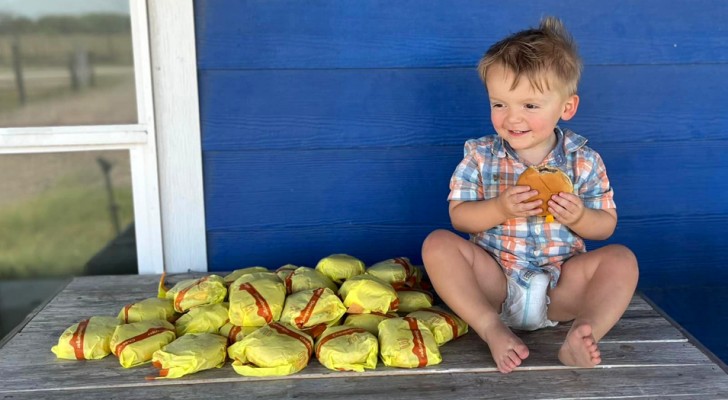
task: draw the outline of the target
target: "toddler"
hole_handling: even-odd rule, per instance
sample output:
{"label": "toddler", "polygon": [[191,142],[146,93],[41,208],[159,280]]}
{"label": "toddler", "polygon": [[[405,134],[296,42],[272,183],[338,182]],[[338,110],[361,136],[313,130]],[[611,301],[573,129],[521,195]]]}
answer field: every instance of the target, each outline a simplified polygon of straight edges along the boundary
{"label": "toddler", "polygon": [[[546,17],[537,28],[518,32],[493,45],[478,64],[478,71],[489,96],[492,123],[496,134],[465,142],[464,157],[454,172],[450,182],[449,211],[453,228],[470,235],[470,241],[448,230],[433,231],[423,243],[422,255],[425,267],[437,293],[487,344],[499,371],[509,373],[529,356],[529,349],[511,329],[534,330],[574,320],[558,353],[559,360],[567,366],[592,367],[602,362],[598,342],[617,322],[628,306],[637,284],[638,270],[636,258],[630,250],[620,245],[609,245],[587,252],[583,239],[602,240],[611,236],[617,223],[616,207],[605,167],[598,153],[586,145],[586,138],[556,124],[574,117],[579,104],[577,86],[581,71],[581,62],[572,38],[558,18]],[[532,199],[538,192],[527,186],[516,186],[517,179],[529,166],[558,168],[569,176],[574,185],[574,193],[562,192],[552,196],[546,204]],[[542,206],[553,216],[553,220],[540,216]]]}

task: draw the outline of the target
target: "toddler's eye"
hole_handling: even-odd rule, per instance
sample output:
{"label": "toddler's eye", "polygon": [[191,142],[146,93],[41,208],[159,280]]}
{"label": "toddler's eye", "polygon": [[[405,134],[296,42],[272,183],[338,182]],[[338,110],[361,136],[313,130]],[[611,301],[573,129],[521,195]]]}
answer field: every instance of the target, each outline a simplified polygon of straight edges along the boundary
{"label": "toddler's eye", "polygon": [[536,105],[534,104],[525,104],[525,106],[523,106],[527,109],[531,109],[532,110],[540,108]]}
{"label": "toddler's eye", "polygon": [[491,103],[491,108],[495,109],[498,108],[502,108],[503,106],[503,104],[497,103],[493,103],[492,105]]}

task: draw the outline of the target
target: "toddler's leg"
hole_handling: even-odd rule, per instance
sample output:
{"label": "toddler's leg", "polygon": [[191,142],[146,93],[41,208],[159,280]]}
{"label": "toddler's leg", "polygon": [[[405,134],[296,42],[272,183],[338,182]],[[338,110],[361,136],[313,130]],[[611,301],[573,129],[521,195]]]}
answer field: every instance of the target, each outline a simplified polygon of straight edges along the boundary
{"label": "toddler's leg", "polygon": [[502,323],[498,314],[506,296],[506,278],[500,267],[491,256],[478,246],[446,230],[439,230],[430,234],[423,244],[422,257],[429,277],[436,291],[446,304],[466,322],[487,343],[499,370],[504,373],[512,372],[528,355],[528,347]]}
{"label": "toddler's leg", "polygon": [[631,250],[619,245],[610,245],[596,250],[575,256],[563,264],[559,283],[550,293],[551,302],[548,313],[549,319],[559,321],[575,320],[559,353],[559,358],[564,365],[586,367],[593,367],[601,362],[601,356],[597,343],[617,322],[628,306],[636,288],[638,277],[637,261]]}

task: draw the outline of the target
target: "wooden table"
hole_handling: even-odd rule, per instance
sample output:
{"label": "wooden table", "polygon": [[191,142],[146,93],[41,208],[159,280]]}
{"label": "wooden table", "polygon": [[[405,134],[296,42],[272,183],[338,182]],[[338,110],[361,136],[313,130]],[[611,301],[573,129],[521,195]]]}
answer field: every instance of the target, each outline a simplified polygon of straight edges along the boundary
{"label": "wooden table", "polygon": [[[113,355],[99,361],[70,361],[57,359],[50,350],[64,329],[84,318],[95,315],[115,315],[125,304],[155,296],[158,276],[134,276],[104,276],[75,278],[57,295],[33,313],[22,327],[0,348],[0,399],[161,399],[298,398],[333,399],[358,398],[387,399],[576,398],[669,397],[711,399],[728,397],[728,376],[720,364],[639,296],[635,297],[621,321],[600,343],[604,363],[593,369],[568,368],[560,365],[556,356],[568,326],[561,326],[520,335],[529,347],[532,354],[517,371],[504,376],[497,371],[485,344],[473,332],[442,347],[443,362],[439,365],[420,369],[396,369],[384,367],[380,362],[376,370],[360,373],[331,371],[321,366],[314,358],[301,373],[281,378],[249,378],[237,375],[228,362],[223,368],[205,371],[175,380],[145,380],[157,371],[149,365],[124,370]],[[169,278],[172,283],[191,276],[180,275]]]}

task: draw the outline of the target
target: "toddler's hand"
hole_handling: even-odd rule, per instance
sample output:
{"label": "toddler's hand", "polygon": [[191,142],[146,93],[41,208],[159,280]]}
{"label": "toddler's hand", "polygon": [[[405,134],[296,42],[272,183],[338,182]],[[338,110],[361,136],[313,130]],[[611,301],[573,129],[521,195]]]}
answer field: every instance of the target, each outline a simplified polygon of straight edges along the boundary
{"label": "toddler's hand", "polygon": [[575,224],[580,220],[584,213],[584,206],[580,197],[571,193],[562,192],[557,195],[552,196],[548,203],[548,211],[553,214],[556,221],[564,225],[569,226]]}
{"label": "toddler's hand", "polygon": [[537,215],[541,212],[540,206],[542,202],[541,200],[536,200],[529,202],[526,201],[539,193],[535,190],[531,190],[529,186],[510,186],[497,197],[497,201],[500,209],[504,216],[508,219],[518,217],[527,217]]}

